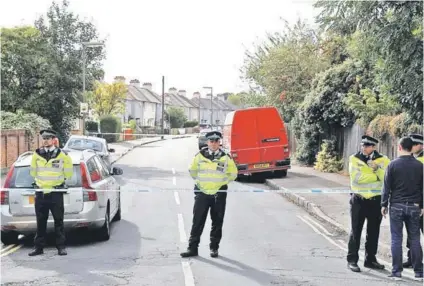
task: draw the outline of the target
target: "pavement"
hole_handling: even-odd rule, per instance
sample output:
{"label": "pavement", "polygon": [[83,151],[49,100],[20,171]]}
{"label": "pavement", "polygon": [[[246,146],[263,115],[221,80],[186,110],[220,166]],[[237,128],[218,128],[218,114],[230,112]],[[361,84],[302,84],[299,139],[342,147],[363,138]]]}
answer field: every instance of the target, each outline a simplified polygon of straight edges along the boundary
{"label": "pavement", "polygon": [[[310,167],[303,167],[294,165],[288,173],[288,177],[281,179],[273,179],[267,180],[266,184],[274,190],[283,190],[282,195],[288,199],[306,210],[311,214],[323,222],[329,225],[343,236],[347,247],[348,236],[350,229],[350,220],[349,205],[350,193],[304,193],[305,190],[324,190],[329,189],[338,190],[349,190],[350,186],[349,177],[347,176],[334,173],[325,173],[317,171]],[[391,243],[389,217],[382,221],[380,232],[378,254],[380,258],[390,262],[391,260]],[[366,233],[366,221],[365,223],[362,234],[361,249],[364,249]],[[406,239],[407,235],[405,227],[404,232],[403,254],[406,256]],[[420,244],[424,245],[423,236]]]}
{"label": "pavement", "polygon": [[15,251],[1,249],[1,285],[175,285],[183,286],[232,285],[326,285],[422,285],[422,282],[412,281],[410,273],[404,272],[403,281],[392,281],[387,278],[389,272],[365,269],[360,273],[354,273],[347,269],[344,246],[339,241],[342,237],[307,212],[275,192],[259,193],[254,190],[263,189],[268,190],[267,186],[250,182],[234,182],[230,184],[219,258],[210,258],[208,247],[211,218],[207,219],[199,249],[199,258],[181,258],[179,254],[186,249],[191,226],[193,202],[193,182],[187,170],[189,163],[198,151],[197,138],[187,138],[178,140],[164,140],[140,146],[119,159],[115,165],[123,169],[123,175],[115,177],[121,183],[122,220],[111,224],[111,239],[105,242],[96,242],[90,237],[68,238],[68,256],[58,256],[53,243],[46,250],[43,256],[31,257],[27,255],[32,245],[31,241],[25,242]]}

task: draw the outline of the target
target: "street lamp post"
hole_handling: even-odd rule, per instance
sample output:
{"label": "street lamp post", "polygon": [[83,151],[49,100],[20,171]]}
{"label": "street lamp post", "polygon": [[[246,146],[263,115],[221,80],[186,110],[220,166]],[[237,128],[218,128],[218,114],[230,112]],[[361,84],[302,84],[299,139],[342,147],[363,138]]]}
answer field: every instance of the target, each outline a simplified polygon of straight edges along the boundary
{"label": "street lamp post", "polygon": [[211,123],[211,127],[212,129],[213,119],[213,87],[209,87],[207,86],[202,88],[206,89],[210,89],[211,93],[210,92],[211,99],[210,103],[211,107],[210,105],[211,111],[210,119]]}
{"label": "street lamp post", "polygon": [[[82,96],[83,96],[82,101],[84,104],[86,100],[85,96],[86,88],[86,50],[84,49],[91,47],[103,47],[105,43],[101,42],[81,42],[82,46],[83,67],[83,91]],[[84,113],[83,118],[83,123],[82,130],[84,136],[85,134],[85,117],[86,115]]]}

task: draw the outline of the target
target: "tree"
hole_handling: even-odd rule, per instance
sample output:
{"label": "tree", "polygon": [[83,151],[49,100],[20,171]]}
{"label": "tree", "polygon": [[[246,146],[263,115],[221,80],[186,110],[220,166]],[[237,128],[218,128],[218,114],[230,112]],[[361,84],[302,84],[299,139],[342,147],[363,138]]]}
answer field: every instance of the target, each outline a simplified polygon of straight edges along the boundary
{"label": "tree", "polygon": [[423,1],[318,1],[314,6],[323,10],[317,19],[321,26],[341,35],[350,36],[360,32],[366,40],[366,48],[368,57],[379,72],[381,83],[386,86],[390,87],[390,93],[394,95],[404,110],[408,112],[412,121],[422,125],[423,119],[423,73],[422,69],[423,51]]}
{"label": "tree", "polygon": [[111,84],[106,83],[102,82],[96,81],[94,85],[94,91],[87,94],[88,99],[91,106],[94,110],[95,114],[99,117],[106,115],[115,115],[119,114],[123,112],[125,107],[125,101],[127,93],[127,88],[124,82],[118,81]]}
{"label": "tree", "polygon": [[184,124],[187,120],[187,118],[185,114],[183,109],[176,107],[169,107],[167,110],[167,111],[169,118],[171,128],[182,128]]}
{"label": "tree", "polygon": [[228,96],[227,101],[236,106],[240,106],[241,104],[241,96],[237,94],[232,94]]}

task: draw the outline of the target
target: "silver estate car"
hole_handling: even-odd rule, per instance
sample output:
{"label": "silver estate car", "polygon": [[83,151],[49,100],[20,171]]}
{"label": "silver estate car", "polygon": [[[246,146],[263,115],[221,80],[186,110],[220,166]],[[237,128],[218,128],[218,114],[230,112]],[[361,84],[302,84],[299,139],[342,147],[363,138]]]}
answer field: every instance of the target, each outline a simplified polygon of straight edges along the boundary
{"label": "silver estate car", "polygon": [[[67,150],[73,162],[73,177],[65,182],[66,186],[64,197],[64,207],[65,211],[64,222],[65,231],[84,228],[96,230],[100,240],[108,240],[110,236],[110,220],[121,220],[120,186],[113,175],[121,175],[123,170],[114,166],[111,173],[105,163],[94,150],[77,151],[73,150]],[[33,152],[25,152],[15,161],[8,173],[0,194],[1,204],[1,240],[5,245],[17,243],[19,234],[27,235],[36,233],[36,221],[34,201],[35,190],[32,185],[34,180],[30,175],[30,166]],[[47,232],[54,232],[54,220],[50,213],[47,226]]]}

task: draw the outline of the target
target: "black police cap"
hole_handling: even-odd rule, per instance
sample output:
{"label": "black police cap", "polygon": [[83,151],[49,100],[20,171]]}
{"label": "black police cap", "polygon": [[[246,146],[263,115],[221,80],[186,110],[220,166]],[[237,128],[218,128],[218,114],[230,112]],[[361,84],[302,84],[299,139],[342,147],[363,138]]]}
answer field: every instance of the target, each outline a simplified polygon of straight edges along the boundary
{"label": "black police cap", "polygon": [[221,139],[222,137],[222,136],[221,132],[217,131],[213,131],[206,133],[205,138],[206,136],[206,139],[210,140],[214,140]]}
{"label": "black police cap", "polygon": [[40,133],[41,136],[48,136],[57,137],[57,133],[54,131],[50,129],[43,129],[45,130],[41,130]]}
{"label": "black police cap", "polygon": [[363,145],[367,145],[370,146],[368,145],[374,146],[380,142],[376,139],[372,137],[367,135],[363,135],[362,138],[361,142]]}
{"label": "black police cap", "polygon": [[415,144],[423,144],[423,135],[419,134],[409,134],[408,137],[410,137]]}

